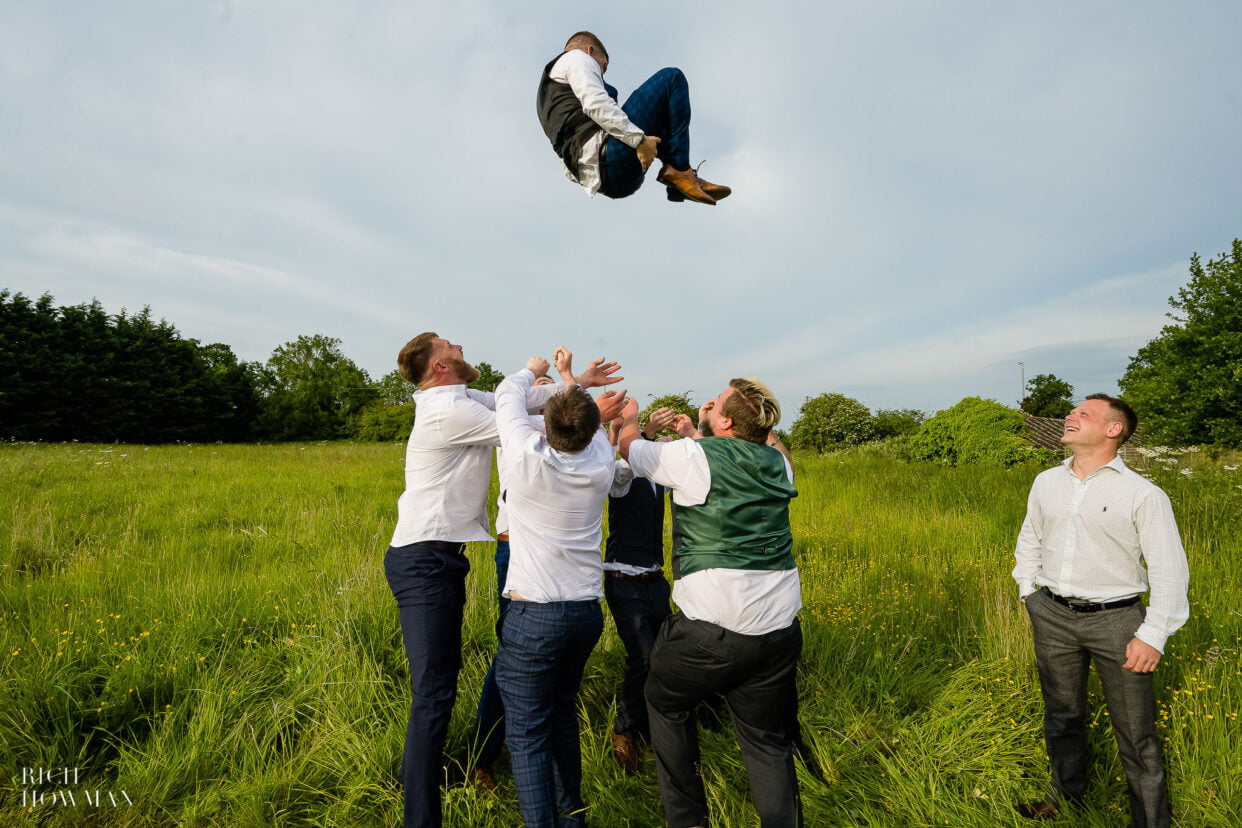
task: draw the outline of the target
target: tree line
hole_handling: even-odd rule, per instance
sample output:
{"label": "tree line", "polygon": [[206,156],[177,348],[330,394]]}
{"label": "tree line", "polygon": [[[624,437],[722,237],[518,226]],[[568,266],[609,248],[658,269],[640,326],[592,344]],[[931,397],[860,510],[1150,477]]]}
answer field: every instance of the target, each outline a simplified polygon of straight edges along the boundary
{"label": "tree line", "polygon": [[[395,370],[374,381],[342,352],[340,340],[320,335],[301,336],[276,348],[266,362],[241,362],[228,345],[185,338],[167,321],[153,319],[150,312],[108,314],[97,301],[58,308],[47,293],[36,300],[0,290],[0,439],[134,443],[283,441],[340,439],[399,440],[407,436],[416,413],[410,387]],[[1197,254],[1191,256],[1189,281],[1171,300],[1170,322],[1132,358],[1118,386],[1139,415],[1147,438],[1168,445],[1242,446],[1242,240],[1234,239],[1230,250],[1204,263]],[[792,446],[820,452],[884,442],[920,449],[913,456],[957,462],[961,448],[946,448],[956,427],[989,425],[999,441],[992,448],[964,450],[963,456],[1016,457],[1012,433],[1022,433],[1021,416],[998,403],[970,397],[933,417],[912,409],[869,410],[862,402],[832,391],[806,400],[787,437]],[[1020,409],[1035,416],[1062,417],[1073,407],[1073,387],[1049,372],[1029,381]],[[663,404],[697,417],[687,392],[656,397],[643,414]],[[493,391],[503,376],[487,363],[479,363],[480,377],[470,386]]]}
{"label": "tree line", "polygon": [[[281,441],[343,439],[394,440],[407,436],[415,415],[410,386],[394,371],[376,381],[342,353],[340,340],[320,335],[301,336],[276,348],[266,362],[240,361],[228,345],[184,338],[170,322],[154,319],[150,312],[108,314],[98,301],[59,308],[47,293],[36,300],[0,290],[0,439],[27,441],[64,441],[136,443]],[[475,387],[494,388],[501,377],[484,362]]]}

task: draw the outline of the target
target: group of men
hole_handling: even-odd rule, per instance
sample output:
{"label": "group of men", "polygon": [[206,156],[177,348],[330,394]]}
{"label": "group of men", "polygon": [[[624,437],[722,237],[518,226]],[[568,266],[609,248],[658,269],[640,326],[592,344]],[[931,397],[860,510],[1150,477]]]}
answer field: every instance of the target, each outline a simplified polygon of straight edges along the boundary
{"label": "group of men", "polygon": [[[636,402],[610,390],[593,399],[584,389],[618,382],[619,365],[598,360],[576,378],[565,348],[554,357],[563,385],[542,384],[551,366],[538,356],[503,381],[494,394],[467,388],[478,372],[463,359],[462,348],[430,332],[411,339],[397,359],[401,375],[416,385],[417,415],[407,448],[406,487],[384,568],[398,606],[410,669],[412,700],[402,771],[406,826],[440,825],[443,752],[460,668],[467,542],[490,540],[486,507],[492,448],[497,451],[507,542],[498,650],[490,676],[501,704],[481,702],[476,745],[503,729],[523,821],[530,826],[586,825],[576,704],[582,673],[604,626],[600,602],[606,596],[628,651],[627,675],[613,735],[615,755],[627,771],[637,769],[637,743],[649,733],[669,825],[708,825],[708,805],[700,773],[695,708],[708,697],[722,695],[730,709],[762,823],[768,826],[801,824],[801,816],[788,718],[797,698],[795,669],[801,649],[800,590],[788,517],[794,471],[773,430],[780,418],[779,402],[761,382],[737,379],[701,410],[698,429],[688,416],[662,411],[640,429]],[[670,490],[678,533],[673,598],[680,610],[670,616],[669,589],[663,575],[663,490]],[[608,563],[600,555],[604,501],[612,497]],[[688,439],[664,442],[649,440],[665,424]],[[503,723],[484,710],[503,708]]]}
{"label": "group of men", "polygon": [[[664,409],[640,429],[637,403],[622,392],[604,391],[596,401],[584,389],[617,383],[619,365],[597,360],[575,378],[570,352],[558,348],[554,360],[563,384],[550,382],[548,361],[535,356],[491,393],[467,388],[478,375],[455,344],[426,332],[404,346],[397,361],[402,376],[416,385],[417,414],[407,448],[406,486],[385,568],[398,607],[411,676],[412,701],[401,776],[407,826],[440,826],[444,747],[460,669],[467,542],[491,540],[486,511],[492,452],[497,448],[505,559],[498,543],[499,649],[480,701],[475,745],[493,742],[480,764],[490,763],[503,730],[523,819],[527,826],[585,825],[576,701],[583,670],[604,626],[600,602],[606,598],[628,655],[612,738],[615,757],[627,771],[637,770],[639,742],[651,740],[667,823],[675,828],[709,825],[708,803],[702,782],[695,710],[705,700],[722,695],[728,705],[762,826],[802,825],[796,774],[800,585],[789,522],[789,503],[795,496],[793,466],[775,431],[781,408],[769,389],[754,379],[736,379],[701,410],[698,424]],[[1048,820],[1085,796],[1087,669],[1096,663],[1128,777],[1135,825],[1168,826],[1170,812],[1155,720],[1152,677],[1167,638],[1188,619],[1186,560],[1166,494],[1122,463],[1117,451],[1138,425],[1132,410],[1121,400],[1093,394],[1067,416],[1063,441],[1072,457],[1035,479],[1017,547],[1014,577],[1031,620],[1045,709],[1045,737],[1053,774],[1047,798],[1017,807],[1023,817]],[[671,495],[675,541],[672,596],[663,574],[664,493]],[[610,500],[607,552],[600,558],[604,500]],[[684,439],[652,439],[667,426]]]}

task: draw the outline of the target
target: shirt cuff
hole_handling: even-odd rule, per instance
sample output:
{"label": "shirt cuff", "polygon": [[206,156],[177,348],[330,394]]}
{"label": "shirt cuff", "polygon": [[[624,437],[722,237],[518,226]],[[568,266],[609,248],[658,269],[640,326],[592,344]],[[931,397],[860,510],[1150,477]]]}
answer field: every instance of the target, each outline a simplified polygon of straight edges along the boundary
{"label": "shirt cuff", "polygon": [[645,136],[643,132],[628,132],[622,140],[627,146],[636,149],[640,146]]}
{"label": "shirt cuff", "polygon": [[1158,630],[1152,625],[1145,622],[1137,630],[1134,637],[1138,638],[1154,648],[1162,654],[1163,654],[1168,635]]}
{"label": "shirt cuff", "polygon": [[1018,585],[1019,597],[1022,598],[1031,594],[1037,590],[1036,586],[1033,579],[1028,580],[1018,580]]}

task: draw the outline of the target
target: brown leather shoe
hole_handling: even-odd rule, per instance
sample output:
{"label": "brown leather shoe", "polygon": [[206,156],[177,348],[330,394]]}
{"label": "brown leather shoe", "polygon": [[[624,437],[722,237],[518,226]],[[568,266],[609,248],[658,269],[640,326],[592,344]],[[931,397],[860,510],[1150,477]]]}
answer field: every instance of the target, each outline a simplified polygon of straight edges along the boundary
{"label": "brown leather shoe", "polygon": [[1046,801],[1038,801],[1036,802],[1020,804],[1015,807],[1016,812],[1023,818],[1034,820],[1041,820],[1045,821],[1055,819],[1059,813],[1059,808],[1055,805]]}
{"label": "brown leather shoe", "polygon": [[472,781],[488,793],[495,793],[499,788],[490,769],[482,766],[476,766],[471,772],[471,777]]}
{"label": "brown leather shoe", "polygon": [[715,200],[718,201],[730,195],[732,191],[730,187],[723,185],[715,184],[698,177],[698,183],[700,187],[704,192]]}
{"label": "brown leather shoe", "polygon": [[614,732],[611,735],[613,756],[624,772],[629,775],[637,774],[639,767],[639,751],[634,739],[625,735]]}
{"label": "brown leather shoe", "polygon": [[668,187],[668,197],[670,201],[679,201],[687,199],[700,203],[711,205],[715,205],[715,199],[709,195],[701,188],[699,180],[693,169],[681,171],[673,168],[665,162],[656,179]]}

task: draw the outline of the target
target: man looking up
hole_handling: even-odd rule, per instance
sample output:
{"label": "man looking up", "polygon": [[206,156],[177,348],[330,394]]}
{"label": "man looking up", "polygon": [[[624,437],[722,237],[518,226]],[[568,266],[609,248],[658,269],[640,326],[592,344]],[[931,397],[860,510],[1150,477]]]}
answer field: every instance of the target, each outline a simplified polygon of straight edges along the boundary
{"label": "man looking up", "polygon": [[592,194],[599,192],[613,199],[631,195],[641,186],[647,169],[657,156],[664,163],[656,179],[666,185],[669,201],[689,200],[711,205],[729,195],[732,189],[699,178],[689,162],[690,107],[687,81],[680,69],[664,68],[640,85],[621,107],[617,105],[617,90],[604,82],[603,76],[609,66],[609,54],[598,37],[586,30],[570,36],[562,53],[545,66],[537,92],[537,114],[545,133],[562,162],[566,176]]}
{"label": "man looking up", "polygon": [[674,552],[674,600],[680,609],[662,626],[653,651],[646,691],[652,736],[666,818],[670,828],[709,825],[694,707],[713,692],[723,693],[729,706],[762,827],[773,828],[801,825],[801,809],[785,706],[796,696],[796,668],[803,641],[797,615],[801,607],[799,575],[794,559],[787,504],[797,493],[792,484],[793,470],[779,450],[765,444],[780,418],[780,405],[768,387],[753,379],[734,379],[704,412],[711,436],[663,444],[640,440],[636,404],[626,403],[618,446],[636,475],[673,489],[674,522],[681,542]]}
{"label": "man looking up", "polygon": [[[1086,728],[1088,666],[1094,661],[1128,781],[1131,813],[1135,826],[1169,826],[1171,817],[1157,731],[1153,676],[1168,638],[1188,620],[1188,566],[1167,494],[1124,464],[1117,452],[1137,427],[1137,417],[1125,401],[1094,393],[1067,415],[1062,442],[1073,454],[1059,466],[1042,472],[1032,484],[1026,517],[1016,544],[1014,576],[1030,619],[1044,705],[1044,735],[1052,772],[1052,788],[1043,801],[1017,806],[1022,817],[1044,820],[1056,818],[1062,804],[1081,804],[1087,781]],[[1150,586],[1150,601],[1146,610],[1139,598]]]}
{"label": "man looking up", "polygon": [[[403,639],[410,669],[412,700],[402,765],[405,826],[441,826],[440,792],[442,756],[461,663],[461,631],[468,561],[464,554],[465,542],[492,540],[487,527],[486,501],[491,469],[491,449],[500,443],[492,393],[466,388],[479,372],[463,359],[463,348],[427,331],[404,345],[397,360],[402,378],[417,385],[415,422],[406,448],[405,489],[398,502],[398,521],[384,562],[387,579],[398,605]],[[622,379],[614,375],[620,366],[597,359],[578,380],[587,387],[608,384]],[[532,410],[540,409],[556,387],[532,388],[522,402]]]}
{"label": "man looking up", "polygon": [[523,405],[533,383],[548,370],[547,360],[532,356],[524,370],[506,378],[496,391],[497,419],[502,443],[510,542],[510,561],[504,593],[511,601],[504,614],[495,674],[505,709],[505,731],[522,818],[528,826],[585,825],[577,706],[577,694],[585,664],[603,629],[600,548],[604,497],[628,484],[629,468],[614,459],[614,452],[600,428],[601,416],[616,417],[623,397],[596,402],[580,387],[570,387],[547,400],[542,430]]}

